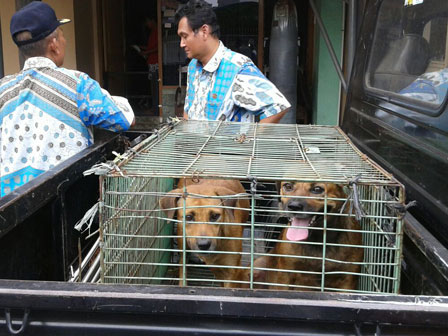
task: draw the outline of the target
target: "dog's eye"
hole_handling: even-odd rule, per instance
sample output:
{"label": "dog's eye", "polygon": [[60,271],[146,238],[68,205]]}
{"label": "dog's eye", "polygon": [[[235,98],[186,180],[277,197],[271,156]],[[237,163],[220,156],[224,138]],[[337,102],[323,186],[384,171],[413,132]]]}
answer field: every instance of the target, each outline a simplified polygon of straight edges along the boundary
{"label": "dog's eye", "polygon": [[318,186],[314,186],[313,189],[312,187],[310,191],[313,193],[318,194],[324,193],[323,192],[326,190],[322,187]]}
{"label": "dog's eye", "polygon": [[283,189],[284,191],[288,191],[288,192],[293,190],[293,184],[291,183],[286,183],[284,184],[283,185]]}
{"label": "dog's eye", "polygon": [[221,215],[218,213],[211,213],[210,216],[210,220],[211,222],[215,222],[219,219]]}
{"label": "dog's eye", "polygon": [[186,221],[192,221],[194,218],[195,217],[191,214],[189,214],[185,216]]}

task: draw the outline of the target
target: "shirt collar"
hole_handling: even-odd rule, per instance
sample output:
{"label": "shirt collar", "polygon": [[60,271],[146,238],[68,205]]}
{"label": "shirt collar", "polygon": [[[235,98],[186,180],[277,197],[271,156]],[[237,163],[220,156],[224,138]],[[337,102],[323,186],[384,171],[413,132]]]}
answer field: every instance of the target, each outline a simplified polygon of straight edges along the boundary
{"label": "shirt collar", "polygon": [[50,59],[46,57],[31,57],[26,60],[24,64],[23,70],[26,70],[30,68],[40,68],[44,67],[49,68],[57,68],[56,64]]}
{"label": "shirt collar", "polygon": [[225,49],[225,48],[222,42],[220,41],[218,49],[209,61],[202,69],[208,72],[215,72],[217,69],[224,55]]}

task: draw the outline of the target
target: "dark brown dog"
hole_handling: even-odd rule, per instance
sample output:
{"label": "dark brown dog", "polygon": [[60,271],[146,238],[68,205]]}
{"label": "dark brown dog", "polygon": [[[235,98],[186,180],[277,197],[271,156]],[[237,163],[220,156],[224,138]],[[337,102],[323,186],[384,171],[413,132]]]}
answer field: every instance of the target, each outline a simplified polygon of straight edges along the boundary
{"label": "dark brown dog", "polygon": [[[241,254],[203,253],[218,251],[242,252],[242,240],[233,240],[224,238],[243,238],[243,224],[247,223],[248,211],[236,209],[221,208],[215,206],[222,206],[242,208],[249,208],[249,200],[240,198],[196,198],[192,195],[188,195],[185,199],[186,206],[185,221],[185,231],[187,247],[191,250],[195,250],[198,257],[208,265],[240,266]],[[204,179],[196,183],[189,181],[179,183],[183,187],[185,182],[187,194],[193,194],[207,196],[225,196],[246,193],[240,182],[236,180],[208,180]],[[180,197],[165,196],[160,201],[161,208],[172,218],[176,217],[178,221],[178,248],[183,250],[183,205],[184,199]],[[217,280],[237,280],[238,271],[234,268],[228,268],[210,267]],[[223,287],[240,287],[237,283],[224,282]],[[182,194],[184,189],[180,188],[169,192]],[[235,223],[235,225],[225,225],[220,223]],[[179,279],[182,276],[181,269]],[[174,210],[176,207],[181,209]]]}
{"label": "dark brown dog", "polygon": [[[300,183],[282,182],[280,187],[281,201],[280,208],[287,211],[286,215],[290,220],[288,226],[282,231],[279,241],[270,253],[275,254],[321,258],[323,254],[323,230],[312,230],[312,228],[323,228],[325,204],[324,196],[327,195],[327,229],[360,230],[360,224],[350,217],[338,215],[343,204],[341,200],[334,200],[330,198],[346,198],[345,193],[340,185],[328,183]],[[286,272],[281,270],[292,270],[308,272],[323,272],[322,260],[305,258],[296,258],[272,256],[265,256],[255,260],[255,267],[279,269],[276,271],[257,271],[258,280],[276,284],[310,286],[320,288],[322,279],[321,274],[299,273]],[[363,248],[335,246],[332,244],[343,245],[362,245],[361,233],[353,232],[326,230],[325,263],[325,272],[348,272],[359,273],[361,266],[351,263],[363,261]],[[349,274],[325,274],[324,287],[331,288],[352,290],[357,288],[357,276]],[[294,289],[294,287],[272,285],[268,288],[283,289]],[[307,196],[321,198],[288,198],[284,196]],[[342,261],[343,263],[332,262],[328,259]],[[298,244],[292,242],[302,242],[305,244]],[[321,243],[314,245],[310,243]],[[303,290],[314,290],[309,288]]]}

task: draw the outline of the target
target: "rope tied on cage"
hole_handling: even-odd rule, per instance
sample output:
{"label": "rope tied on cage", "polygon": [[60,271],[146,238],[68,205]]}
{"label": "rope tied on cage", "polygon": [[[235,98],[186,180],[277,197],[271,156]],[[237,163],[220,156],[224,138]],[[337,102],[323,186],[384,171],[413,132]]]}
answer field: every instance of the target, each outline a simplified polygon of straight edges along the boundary
{"label": "rope tied on cage", "polygon": [[160,141],[160,133],[158,129],[154,129],[153,131],[153,135],[154,135],[156,136],[158,141]]}
{"label": "rope tied on cage", "polygon": [[240,133],[242,134],[238,134],[234,140],[234,141],[239,143],[241,144],[247,142],[246,139],[247,141],[247,135],[244,133]]}
{"label": "rope tied on cage", "polygon": [[138,154],[138,153],[135,149],[131,147],[132,148],[128,148],[128,151],[133,154],[136,155],[134,154]]}
{"label": "rope tied on cage", "polygon": [[205,170],[201,170],[195,169],[192,173],[191,179],[193,183],[199,183],[200,181],[200,177],[199,177],[204,171]]}
{"label": "rope tied on cage", "polygon": [[416,206],[418,204],[416,200],[410,201],[409,203],[405,204],[399,202],[391,193],[387,192],[389,190],[387,189],[383,189],[383,193],[385,200],[389,202],[385,204],[387,205],[386,206],[389,210],[396,211],[398,214],[399,219],[403,219],[407,212],[409,208]]}
{"label": "rope tied on cage", "polygon": [[168,124],[169,126],[169,124],[173,124],[182,120],[183,119],[178,118],[180,117],[175,116],[173,117],[169,117],[167,118]]}
{"label": "rope tied on cage", "polygon": [[404,218],[409,208],[413,207],[417,205],[417,201],[415,200],[413,200],[406,204],[396,203],[391,206],[399,213],[399,215],[400,219]]}
{"label": "rope tied on cage", "polygon": [[93,174],[98,175],[105,175],[114,170],[118,172],[122,177],[127,177],[122,172],[118,166],[117,163],[124,160],[128,159],[131,154],[135,153],[135,150],[129,148],[126,153],[122,154],[117,153],[116,151],[111,151],[115,156],[115,160],[110,160],[106,162],[102,162],[95,164],[89,169],[83,172],[83,175],[86,176]]}
{"label": "rope tied on cage", "polygon": [[175,117],[170,117],[167,119],[167,123],[163,126],[166,126],[171,130],[177,123],[181,121],[182,120],[177,117],[177,116]]}
{"label": "rope tied on cage", "polygon": [[94,165],[89,169],[83,172],[83,175],[86,176],[93,174],[98,175],[105,175],[114,170],[118,172],[122,177],[126,177],[122,172],[116,163],[112,161],[108,161],[106,162],[101,162]]}
{"label": "rope tied on cage", "polygon": [[359,198],[359,193],[357,183],[358,185],[360,178],[361,180],[361,174],[359,174],[352,178],[349,182],[348,184],[350,189],[350,193],[341,208],[340,213],[344,213],[343,212],[348,201],[351,201],[350,204],[349,214],[352,214],[354,208],[355,217],[357,221],[361,220],[361,218],[366,215],[365,214],[363,210],[362,205]]}
{"label": "rope tied on cage", "polygon": [[83,175],[86,176],[93,174],[98,175],[104,175],[108,173],[109,171],[113,170],[113,162],[109,161],[111,162],[102,162],[95,164],[89,169],[83,172]]}
{"label": "rope tied on cage", "polygon": [[247,178],[250,182],[250,193],[253,195],[255,195],[257,191],[257,181],[255,177],[251,176],[247,176]]}
{"label": "rope tied on cage", "polygon": [[[82,233],[86,232],[88,230],[90,233],[91,226],[99,208],[100,202],[98,202],[92,206],[84,215],[82,219],[81,219],[75,224],[74,229]],[[83,230],[83,227],[85,224],[87,225]]]}

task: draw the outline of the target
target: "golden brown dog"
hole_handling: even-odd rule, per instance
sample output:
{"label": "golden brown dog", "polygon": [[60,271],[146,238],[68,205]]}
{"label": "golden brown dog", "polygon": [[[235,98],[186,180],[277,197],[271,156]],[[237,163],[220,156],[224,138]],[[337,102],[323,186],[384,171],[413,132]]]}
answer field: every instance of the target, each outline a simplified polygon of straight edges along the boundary
{"label": "golden brown dog", "polygon": [[[270,253],[275,254],[322,258],[323,252],[324,230],[312,230],[312,228],[323,228],[325,215],[327,222],[327,229],[360,230],[360,224],[350,217],[338,215],[344,202],[333,198],[346,198],[345,193],[340,185],[328,183],[302,183],[282,182],[280,186],[281,201],[280,208],[287,211],[286,215],[290,220],[288,226],[281,232],[280,239]],[[255,267],[270,268],[278,269],[280,271],[257,271],[258,280],[277,284],[321,287],[322,274],[284,272],[280,270],[292,270],[310,272],[323,272],[322,259],[298,258],[271,256],[265,256],[255,260]],[[348,272],[359,273],[361,266],[351,263],[363,261],[363,248],[338,246],[340,245],[362,245],[361,233],[341,231],[326,230],[325,263],[325,272]],[[349,274],[325,274],[324,285],[327,288],[347,289],[351,290],[357,288],[357,276]],[[283,289],[292,289],[295,287],[278,286],[272,285],[268,288]],[[306,196],[319,198],[289,198],[285,196]],[[327,216],[325,213],[325,193],[327,197]],[[334,262],[328,260],[335,260],[342,261],[342,263]],[[303,244],[292,243],[301,241]],[[320,244],[307,244],[311,242]]]}
{"label": "golden brown dog", "polygon": [[[242,252],[242,240],[234,240],[225,238],[243,238],[243,226],[246,222],[248,217],[248,210],[222,208],[217,206],[244,208],[249,208],[249,200],[241,198],[215,198],[195,197],[191,194],[207,196],[225,196],[246,193],[240,182],[236,180],[210,180],[204,179],[196,183],[189,181],[183,181],[179,184],[180,188],[169,192],[182,194],[184,192],[183,185],[186,185],[187,196],[185,200],[186,211],[185,216],[185,228],[186,242],[189,249],[197,251],[198,257],[208,265],[240,266],[241,254],[203,253],[218,251]],[[178,223],[178,248],[183,250],[183,205],[184,199],[180,197],[174,197],[167,195],[160,200],[161,208],[172,218],[177,217]],[[210,267],[217,280],[237,280],[238,269],[228,268]],[[240,287],[237,283],[224,282],[224,287]],[[220,223],[236,223],[234,225]],[[176,207],[181,209],[174,210]]]}

